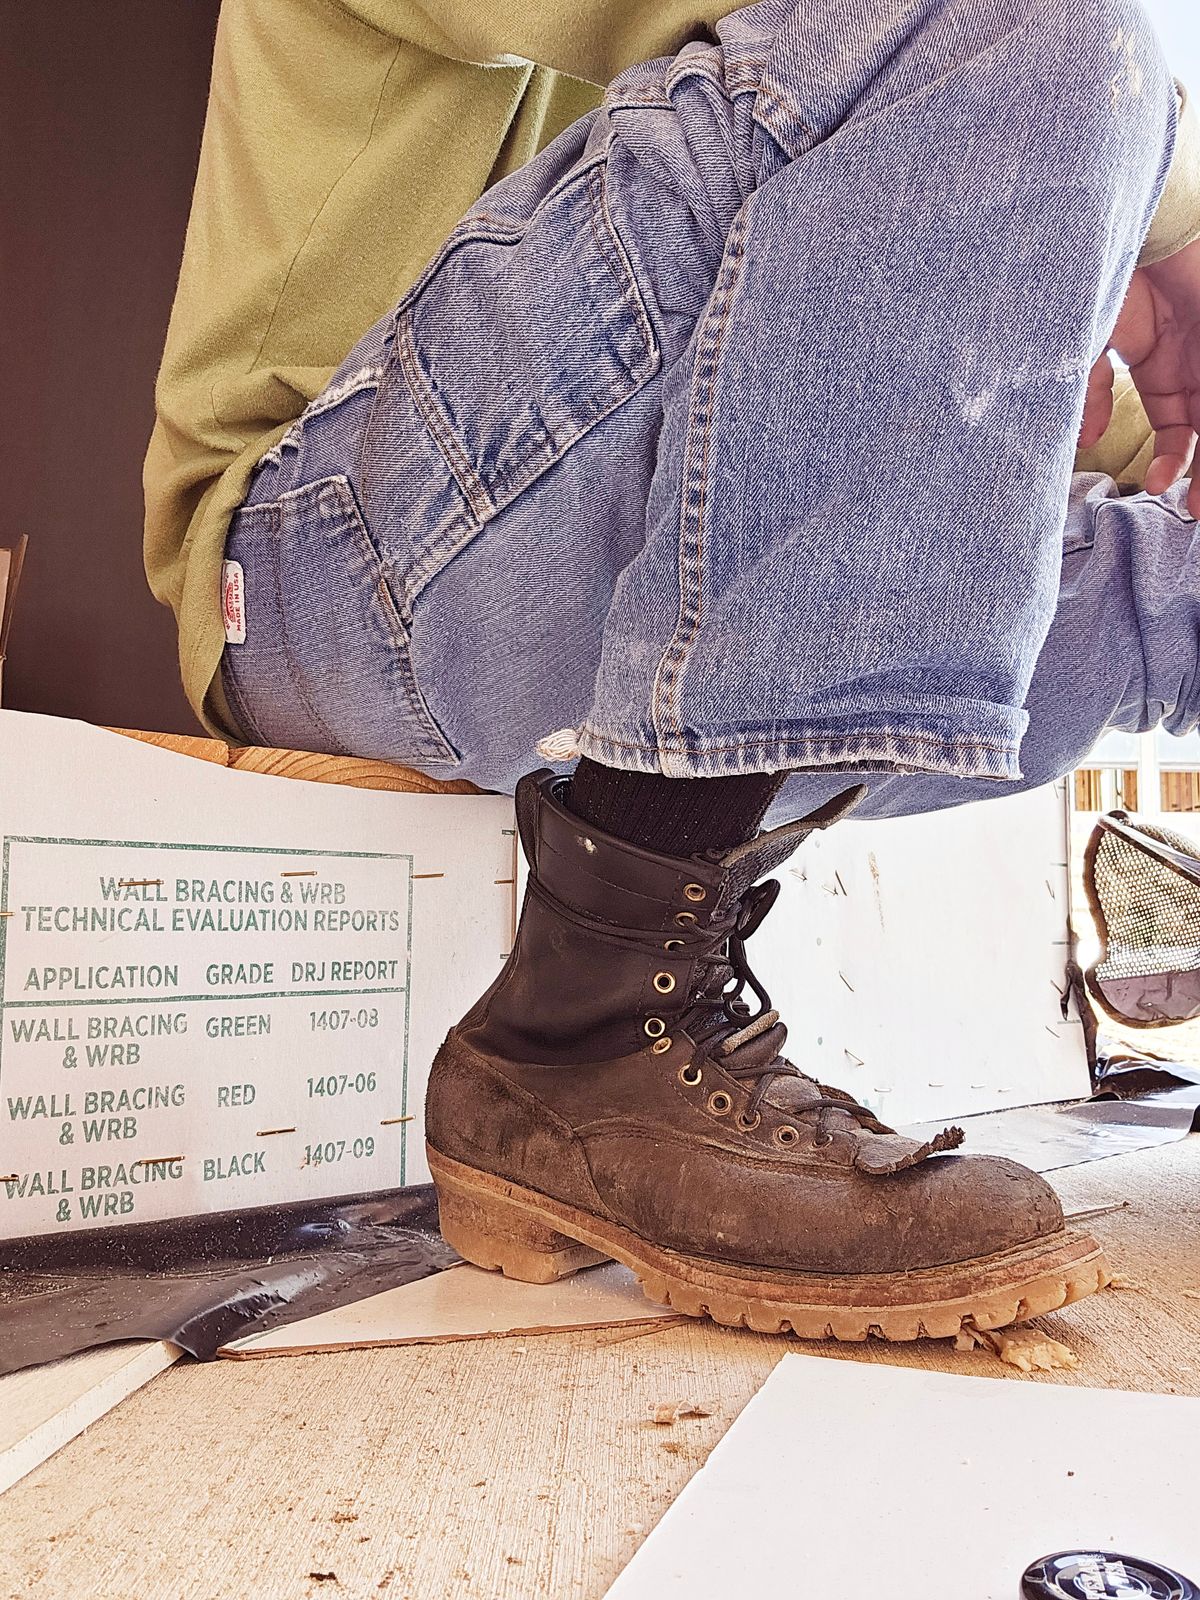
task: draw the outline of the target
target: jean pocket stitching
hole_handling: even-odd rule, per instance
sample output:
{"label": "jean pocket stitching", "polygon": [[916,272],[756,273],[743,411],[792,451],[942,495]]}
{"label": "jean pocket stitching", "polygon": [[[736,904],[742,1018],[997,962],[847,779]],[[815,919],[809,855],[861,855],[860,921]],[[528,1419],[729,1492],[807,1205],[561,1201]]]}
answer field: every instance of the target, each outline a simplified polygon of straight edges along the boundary
{"label": "jean pocket stitching", "polygon": [[461,757],[447,738],[429,708],[419,684],[412,659],[412,636],[388,582],[385,563],[373,538],[349,480],[342,474],[329,480],[336,490],[347,524],[358,544],[360,557],[374,578],[374,602],[379,605],[390,639],[403,690],[411,713],[428,743],[428,748],[420,751],[422,757],[456,765],[460,764]]}
{"label": "jean pocket stitching", "polygon": [[424,423],[478,524],[482,525],[495,510],[494,503],[443,415],[436,398],[436,387],[431,377],[422,371],[416,344],[411,311],[406,311],[398,318],[396,334],[396,351],[407,386]]}
{"label": "jean pocket stitching", "polygon": [[[637,353],[624,351],[610,340],[607,347],[623,375],[621,381],[577,403],[569,432],[552,435],[543,424],[532,428],[523,450],[513,451],[492,466],[486,479],[472,460],[452,421],[453,408],[427,364],[422,362],[413,319],[414,303],[410,301],[397,313],[397,352],[414,404],[477,524],[476,528],[453,527],[427,548],[418,565],[424,567],[449,545],[451,555],[568,452],[585,433],[626,402],[661,369],[661,352],[634,268],[609,212],[603,156],[553,192],[562,196],[574,185],[585,195],[598,255],[618,293],[611,306],[626,312],[637,341]],[[518,244],[520,234],[503,238],[475,235],[476,242]]]}

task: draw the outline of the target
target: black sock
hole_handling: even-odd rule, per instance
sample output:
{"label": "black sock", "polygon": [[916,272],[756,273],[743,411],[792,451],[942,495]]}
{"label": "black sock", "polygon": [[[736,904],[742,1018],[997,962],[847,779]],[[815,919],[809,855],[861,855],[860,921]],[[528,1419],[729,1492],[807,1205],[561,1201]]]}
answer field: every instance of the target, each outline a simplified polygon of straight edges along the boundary
{"label": "black sock", "polygon": [[729,850],[753,837],[766,810],[786,777],[786,773],[752,773],[713,778],[679,779],[607,767],[583,757],[575,768],[567,798],[568,808],[601,831],[662,854],[677,856]]}

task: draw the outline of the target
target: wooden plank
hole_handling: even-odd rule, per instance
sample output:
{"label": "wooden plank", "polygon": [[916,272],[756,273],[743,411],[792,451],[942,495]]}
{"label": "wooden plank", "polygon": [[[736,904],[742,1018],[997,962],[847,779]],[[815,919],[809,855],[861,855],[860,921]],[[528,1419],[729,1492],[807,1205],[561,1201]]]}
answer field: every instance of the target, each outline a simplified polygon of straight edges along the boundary
{"label": "wooden plank", "polygon": [[118,728],[106,730],[153,746],[240,771],[389,792],[468,794],[484,793],[467,780],[439,780],[397,763],[301,751],[252,746],[238,747],[211,738]]}
{"label": "wooden plank", "polygon": [[437,780],[408,767],[386,762],[297,751],[254,747],[230,749],[229,765],[239,771],[248,771],[309,781],[393,792],[467,794],[483,793],[476,786],[464,780]]}
{"label": "wooden plank", "polygon": [[177,1360],[182,1353],[178,1347],[165,1341],[139,1341],[101,1346],[92,1350],[0,1378],[0,1492],[10,1487],[90,1425]]}
{"label": "wooden plank", "polygon": [[230,747],[222,741],[199,736],[178,735],[148,731],[119,728],[105,730],[152,746],[222,766],[228,766],[231,754]]}
{"label": "wooden plank", "polygon": [[[1200,1395],[1200,1137],[1169,1146],[1065,1171],[1055,1181],[1072,1209],[1131,1201],[1130,1207],[1089,1222],[1135,1289],[1113,1290],[1042,1321],[1080,1356],[1080,1369],[1023,1377],[985,1352],[957,1355],[947,1343],[824,1347],[692,1323],[637,1337],[601,1331],[330,1354],[274,1361],[177,1366],[168,1383],[144,1390],[10,1491],[2,1503],[6,1537],[0,1542],[0,1594],[24,1597],[85,1594],[92,1600],[164,1595],[183,1600],[402,1600],[597,1600],[785,1351],[975,1374],[1007,1382],[1063,1382]],[[650,1420],[656,1404],[689,1399],[706,1402],[714,1413],[659,1427]]]}

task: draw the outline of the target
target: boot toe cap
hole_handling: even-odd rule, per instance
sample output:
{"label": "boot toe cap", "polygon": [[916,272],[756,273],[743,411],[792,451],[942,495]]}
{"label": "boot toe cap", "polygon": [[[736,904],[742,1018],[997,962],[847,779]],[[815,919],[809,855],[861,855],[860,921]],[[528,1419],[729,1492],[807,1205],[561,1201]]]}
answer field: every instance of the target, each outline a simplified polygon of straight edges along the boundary
{"label": "boot toe cap", "polygon": [[[1039,1174],[1007,1158],[968,1154],[937,1156],[881,1184],[900,1184],[907,1190],[902,1247],[905,1260],[897,1265],[905,1271],[983,1257],[1036,1242],[1063,1229],[1064,1218],[1057,1194]],[[887,1208],[894,1210],[894,1196]]]}

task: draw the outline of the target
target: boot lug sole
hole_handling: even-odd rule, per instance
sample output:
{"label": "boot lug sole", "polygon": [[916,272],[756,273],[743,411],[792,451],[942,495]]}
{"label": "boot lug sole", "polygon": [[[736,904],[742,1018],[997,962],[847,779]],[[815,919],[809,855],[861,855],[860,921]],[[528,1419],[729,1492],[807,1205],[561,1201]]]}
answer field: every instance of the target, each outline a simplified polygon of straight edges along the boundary
{"label": "boot lug sole", "polygon": [[614,1259],[634,1271],[648,1299],[683,1314],[765,1333],[792,1333],[801,1338],[859,1342],[873,1337],[895,1342],[955,1336],[967,1320],[980,1329],[997,1329],[1062,1308],[1106,1286],[1112,1277],[1102,1248],[1091,1236],[1065,1229],[1036,1242],[993,1255],[937,1268],[890,1274],[822,1275],[737,1267],[666,1250],[615,1224],[452,1160],[429,1147],[429,1164],[438,1191],[444,1239],[468,1262],[522,1281],[549,1284],[588,1266]]}

